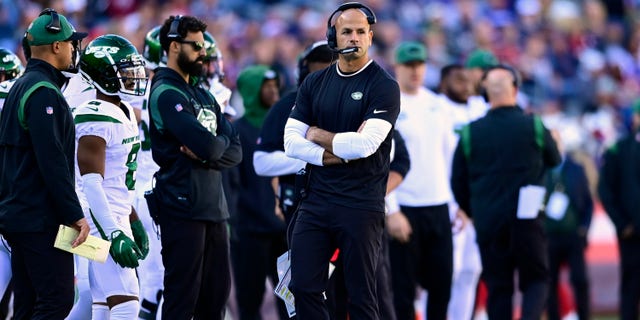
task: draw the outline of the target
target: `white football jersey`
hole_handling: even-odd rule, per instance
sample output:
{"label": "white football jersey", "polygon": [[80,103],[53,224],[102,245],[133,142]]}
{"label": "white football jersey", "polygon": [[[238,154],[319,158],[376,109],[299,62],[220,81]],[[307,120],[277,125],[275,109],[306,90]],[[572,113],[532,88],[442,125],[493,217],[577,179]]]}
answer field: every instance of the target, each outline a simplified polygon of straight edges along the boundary
{"label": "white football jersey", "polygon": [[213,80],[212,84],[209,89],[209,91],[214,97],[217,103],[220,105],[221,111],[223,114],[227,114],[233,117],[235,117],[237,114],[236,110],[230,104],[231,97],[233,92],[223,84],[217,79],[217,78]]}
{"label": "white football jersey", "polygon": [[490,105],[486,102],[482,96],[470,96],[467,101],[468,109],[468,122],[470,122],[485,116],[489,109],[490,109]]}
{"label": "white football jersey", "polygon": [[13,78],[15,79],[8,80],[1,82],[0,83],[0,112],[3,108],[5,100],[8,95],[9,91],[17,79],[18,78]]}
{"label": "white football jersey", "polygon": [[[128,117],[120,107],[108,102],[94,99],[84,103],[74,110],[74,120],[76,128],[76,147],[81,137],[90,135],[102,138],[106,143],[106,153],[104,179],[102,184],[112,213],[128,217],[131,212],[134,193],[138,151],[140,147],[137,122],[132,107],[123,100],[122,105],[128,112]],[[83,207],[88,207],[88,203],[83,192],[82,182],[76,160],[76,183],[78,196]]]}
{"label": "white football jersey", "polygon": [[477,119],[483,117],[486,112],[485,110],[483,113],[484,107],[478,99],[472,105],[469,101],[466,103],[461,103],[455,102],[450,99],[444,94],[440,94],[439,97],[441,99],[442,103],[451,114],[451,118],[455,132],[458,133],[464,126]]}
{"label": "white football jersey", "polygon": [[80,74],[68,74],[66,75],[70,75],[68,82],[63,86],[61,90],[72,112],[78,107],[85,102],[96,98],[96,89],[89,83],[84,80]]}
{"label": "white football jersey", "polygon": [[152,178],[154,173],[159,169],[159,166],[153,161],[151,149],[150,132],[150,119],[148,109],[149,94],[151,90],[148,87],[144,96],[140,96],[122,95],[123,100],[128,101],[132,107],[140,110],[140,121],[138,125],[141,147],[138,156],[138,168],[136,174],[136,191],[144,192]]}

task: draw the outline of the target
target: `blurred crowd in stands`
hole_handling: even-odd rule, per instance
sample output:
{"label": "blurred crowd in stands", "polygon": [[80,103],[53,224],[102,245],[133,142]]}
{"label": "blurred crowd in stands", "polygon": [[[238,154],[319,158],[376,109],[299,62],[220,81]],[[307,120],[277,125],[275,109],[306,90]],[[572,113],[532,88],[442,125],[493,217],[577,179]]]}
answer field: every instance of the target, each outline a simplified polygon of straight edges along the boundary
{"label": "blurred crowd in stands", "polygon": [[[515,66],[522,74],[522,91],[528,97],[526,109],[543,114],[548,127],[560,129],[567,148],[586,151],[596,163],[604,149],[630,129],[630,108],[640,92],[640,0],[367,0],[363,2],[376,12],[379,21],[373,28],[375,33],[373,55],[379,63],[391,69],[393,48],[402,40],[416,40],[424,42],[428,50],[428,69],[425,84],[432,89],[438,84],[440,67],[452,63],[462,63],[473,49],[482,48],[493,52],[501,62]],[[250,64],[269,64],[281,74],[283,88],[295,85],[296,58],[306,45],[324,38],[328,15],[342,1],[330,0],[23,0],[0,0],[0,46],[20,52],[20,40],[27,25],[44,7],[51,7],[66,15],[78,29],[90,31],[90,35],[85,44],[97,36],[108,33],[122,34],[142,51],[144,35],[171,14],[188,14],[205,20],[223,55],[227,86],[234,88],[239,70]]]}

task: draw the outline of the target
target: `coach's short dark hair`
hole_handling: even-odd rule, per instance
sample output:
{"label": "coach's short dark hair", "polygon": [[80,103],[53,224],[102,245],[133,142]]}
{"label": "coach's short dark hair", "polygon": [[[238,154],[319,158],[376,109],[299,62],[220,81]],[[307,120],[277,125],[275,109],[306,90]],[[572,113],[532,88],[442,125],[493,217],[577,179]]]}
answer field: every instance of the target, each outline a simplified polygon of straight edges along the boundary
{"label": "coach's short dark hair", "polygon": [[[167,19],[165,21],[160,30],[159,37],[161,46],[164,52],[168,52],[169,46],[172,41],[183,39],[186,37],[188,32],[196,32],[200,31],[204,33],[207,27],[206,23],[195,17],[191,16],[181,16],[171,16]],[[170,37],[168,36],[171,31],[175,31],[177,33],[175,37]],[[174,29],[171,27],[175,20],[177,25]]]}

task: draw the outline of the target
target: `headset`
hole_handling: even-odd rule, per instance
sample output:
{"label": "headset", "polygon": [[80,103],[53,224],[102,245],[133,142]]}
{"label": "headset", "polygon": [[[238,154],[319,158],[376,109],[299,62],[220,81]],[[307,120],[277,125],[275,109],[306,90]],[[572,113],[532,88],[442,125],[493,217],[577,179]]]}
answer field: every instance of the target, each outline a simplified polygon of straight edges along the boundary
{"label": "headset", "polygon": [[376,17],[373,11],[368,7],[360,3],[356,2],[348,2],[339,6],[329,17],[327,21],[327,29],[326,33],[327,43],[331,49],[337,49],[337,32],[335,27],[332,23],[333,18],[337,13],[342,12],[349,9],[360,9],[366,15],[368,24],[372,25],[376,23]]}
{"label": "headset", "polygon": [[58,33],[62,31],[60,20],[58,13],[53,9],[49,8],[46,8],[38,15],[41,16],[48,14],[51,16],[51,20],[45,27],[46,30],[51,33]]}
{"label": "headset", "polygon": [[[51,21],[44,27],[48,32],[56,34],[62,31],[60,20],[58,13],[54,9],[50,8],[46,8],[40,12],[39,17],[48,14],[51,16]],[[22,47],[25,58],[28,60],[31,58],[31,51],[26,31],[21,42]]]}
{"label": "headset", "polygon": [[518,71],[513,67],[505,64],[499,64],[490,67],[485,70],[481,79],[482,83],[483,82],[485,81],[488,74],[490,72],[497,69],[506,70],[510,72],[512,76],[513,80],[512,82],[514,87],[519,88],[521,85],[521,78]]}
{"label": "headset", "polygon": [[183,17],[182,15],[178,15],[174,17],[173,18],[172,16],[173,20],[170,26],[169,33],[168,31],[167,38],[170,39],[182,39],[182,37],[178,31],[181,20]]}

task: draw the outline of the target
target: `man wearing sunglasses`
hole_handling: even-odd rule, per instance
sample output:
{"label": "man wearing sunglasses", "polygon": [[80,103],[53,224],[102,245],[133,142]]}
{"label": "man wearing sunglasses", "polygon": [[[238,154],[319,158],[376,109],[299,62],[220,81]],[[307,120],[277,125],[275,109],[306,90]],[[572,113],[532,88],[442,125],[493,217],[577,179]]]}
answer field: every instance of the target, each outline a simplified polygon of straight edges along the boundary
{"label": "man wearing sunglasses", "polygon": [[64,319],[74,303],[73,254],[52,247],[60,224],[68,225],[78,230],[79,234],[73,243],[74,248],[83,243],[89,232],[89,227],[82,211],[74,185],[75,128],[69,107],[59,89],[67,81],[62,72],[75,67],[76,43],[86,37],[87,33],[76,32],[66,18],[51,9],[46,9],[29,26],[24,40],[30,52],[30,58],[23,76],[16,81],[9,93],[0,117],[0,205],[0,231],[6,238],[12,249],[12,265],[15,299],[15,319]]}
{"label": "man wearing sunglasses", "polygon": [[160,43],[167,56],[167,66],[156,69],[152,82],[149,103],[151,147],[153,158],[160,168],[155,174],[154,197],[147,197],[151,215],[156,217],[161,229],[162,259],[165,267],[164,280],[164,300],[161,316],[166,319],[223,319],[230,288],[229,249],[227,229],[228,209],[222,189],[221,170],[237,165],[242,159],[239,138],[232,126],[220,112],[220,107],[207,91],[198,86],[198,81],[203,69],[203,61],[205,56],[204,39],[206,24],[196,18],[188,16],[173,16],[166,20],[160,30]]}

